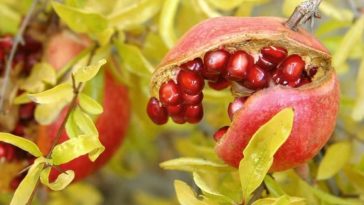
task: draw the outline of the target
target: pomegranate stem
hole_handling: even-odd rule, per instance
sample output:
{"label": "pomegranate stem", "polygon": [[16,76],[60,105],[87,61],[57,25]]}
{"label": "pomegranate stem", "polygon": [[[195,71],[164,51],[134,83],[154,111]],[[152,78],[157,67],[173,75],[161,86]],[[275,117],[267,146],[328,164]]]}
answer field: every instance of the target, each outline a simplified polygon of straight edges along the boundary
{"label": "pomegranate stem", "polygon": [[287,21],[286,24],[291,30],[296,31],[297,31],[297,27],[302,24],[307,22],[309,19],[311,22],[311,27],[313,26],[313,22],[314,18],[320,18],[320,16],[318,12],[318,8],[322,0],[307,0],[298,5]]}

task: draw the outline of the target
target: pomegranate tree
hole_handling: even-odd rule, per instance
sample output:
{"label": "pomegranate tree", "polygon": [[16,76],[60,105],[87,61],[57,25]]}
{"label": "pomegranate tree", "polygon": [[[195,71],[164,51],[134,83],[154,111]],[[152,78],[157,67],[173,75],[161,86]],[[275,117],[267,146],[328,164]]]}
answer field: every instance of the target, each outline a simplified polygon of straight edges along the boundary
{"label": "pomegranate tree", "polygon": [[336,75],[331,65],[331,56],[323,45],[309,33],[300,28],[295,32],[285,25],[284,19],[272,17],[221,17],[207,20],[197,25],[185,34],[175,47],[171,49],[154,72],[150,84],[152,96],[147,106],[147,113],[154,123],[161,125],[167,122],[169,117],[176,123],[197,123],[201,121],[204,112],[202,102],[205,83],[212,89],[219,90],[230,88],[235,100],[229,104],[227,112],[231,120],[231,125],[223,127],[216,132],[214,137],[217,142],[216,151],[219,157],[232,166],[237,167],[243,156],[242,152],[252,136],[259,128],[281,110],[291,106],[295,112],[293,128],[289,138],[278,151],[275,156],[271,171],[279,171],[298,166],[312,158],[326,143],[334,130],[339,102],[339,87]]}

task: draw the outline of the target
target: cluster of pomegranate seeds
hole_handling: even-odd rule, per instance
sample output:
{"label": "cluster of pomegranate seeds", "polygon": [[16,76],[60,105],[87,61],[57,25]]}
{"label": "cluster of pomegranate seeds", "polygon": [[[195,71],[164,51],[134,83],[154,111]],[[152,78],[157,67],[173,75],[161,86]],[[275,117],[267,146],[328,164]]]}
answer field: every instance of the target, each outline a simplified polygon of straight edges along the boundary
{"label": "cluster of pomegranate seeds", "polygon": [[[22,74],[27,75],[31,72],[30,71],[36,62],[38,62],[41,58],[41,54],[43,47],[42,43],[37,41],[31,37],[26,35],[24,38],[24,44],[20,44],[17,49],[17,51],[14,57],[13,66],[14,67],[19,64],[22,64]],[[0,37],[0,74],[2,75],[5,69],[6,59],[13,45],[13,39],[10,35],[6,35],[2,37]]]}
{"label": "cluster of pomegranate seeds", "polygon": [[[231,82],[235,82],[248,89],[255,91],[271,86],[280,85],[292,87],[298,87],[311,82],[318,68],[307,66],[304,60],[299,55],[295,54],[288,55],[286,48],[274,46],[267,46],[262,48],[255,58],[250,54],[243,50],[239,50],[230,52],[223,48],[215,50],[209,51],[204,55],[203,60],[200,57],[180,65],[180,70],[175,81],[172,79],[162,84],[159,90],[159,100],[156,98],[151,98],[147,107],[148,114],[152,121],[160,125],[166,123],[169,115],[175,123],[197,123],[203,118],[203,108],[201,103],[203,98],[204,79],[206,80],[210,88],[217,90],[222,90],[230,86]],[[228,111],[228,115],[232,121],[234,114],[243,107],[247,97],[239,97],[229,104]]]}

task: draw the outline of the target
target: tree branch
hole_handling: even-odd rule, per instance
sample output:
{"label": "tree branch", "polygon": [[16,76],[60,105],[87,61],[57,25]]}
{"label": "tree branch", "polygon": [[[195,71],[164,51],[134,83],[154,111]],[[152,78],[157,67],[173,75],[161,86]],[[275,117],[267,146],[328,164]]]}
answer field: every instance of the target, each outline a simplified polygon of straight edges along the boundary
{"label": "tree branch", "polygon": [[23,36],[24,32],[30,21],[32,17],[37,4],[38,4],[40,0],[33,0],[32,4],[27,14],[24,19],[18,32],[14,39],[14,43],[13,43],[11,51],[7,59],[6,64],[4,78],[3,84],[1,88],[0,95],[0,112],[1,114],[5,114],[4,103],[5,99],[5,95],[8,85],[9,78],[13,60],[15,56],[19,43],[23,42]]}
{"label": "tree branch", "polygon": [[309,19],[311,22],[311,27],[313,27],[314,19],[315,18],[320,18],[319,11],[318,13],[318,8],[322,0],[307,0],[298,5],[287,21],[286,24],[291,30],[297,31],[297,27],[302,24],[306,23]]}

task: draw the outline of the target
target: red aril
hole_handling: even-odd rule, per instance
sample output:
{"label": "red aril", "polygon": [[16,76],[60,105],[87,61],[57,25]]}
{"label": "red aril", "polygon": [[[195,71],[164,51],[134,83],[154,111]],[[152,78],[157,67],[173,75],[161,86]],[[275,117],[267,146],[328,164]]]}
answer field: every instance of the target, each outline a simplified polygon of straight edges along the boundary
{"label": "red aril", "polygon": [[150,118],[155,123],[159,125],[161,124],[165,124],[168,120],[168,116],[166,108],[162,106],[158,99],[154,98],[151,98],[148,103],[147,108],[147,113]]}
{"label": "red aril", "polygon": [[180,103],[182,99],[180,90],[176,83],[172,80],[170,80],[162,85],[159,91],[159,96],[160,102],[164,105],[176,105]]}
{"label": "red aril", "polygon": [[199,73],[188,70],[180,70],[179,74],[177,76],[177,83],[179,87],[182,92],[191,95],[195,95],[201,92],[204,86],[204,80],[200,75]]}
{"label": "red aril", "polygon": [[240,81],[246,78],[249,68],[253,65],[254,61],[253,57],[244,51],[235,51],[230,57],[228,61],[226,69],[227,69],[226,79],[231,80]]}

